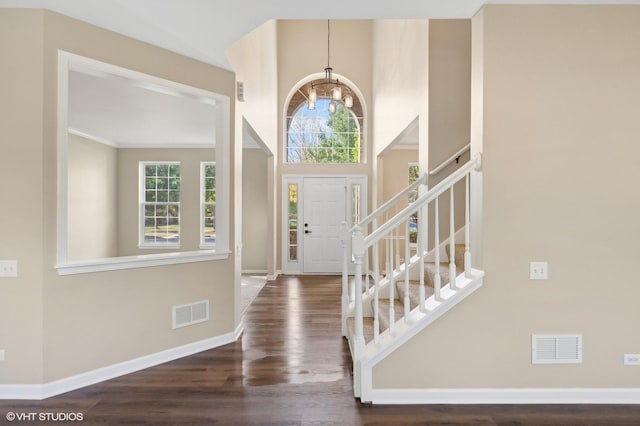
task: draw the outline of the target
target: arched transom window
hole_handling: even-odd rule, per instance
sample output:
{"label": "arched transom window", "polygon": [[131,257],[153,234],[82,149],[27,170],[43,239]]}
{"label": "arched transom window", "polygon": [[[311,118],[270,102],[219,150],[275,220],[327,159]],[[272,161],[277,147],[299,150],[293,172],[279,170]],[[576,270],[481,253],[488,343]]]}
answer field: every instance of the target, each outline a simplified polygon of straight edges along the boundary
{"label": "arched transom window", "polygon": [[[287,108],[287,139],[285,151],[285,161],[289,163],[359,163],[364,161],[363,136],[362,132],[364,119],[362,105],[355,92],[342,82],[336,84],[336,80],[319,79],[309,82],[299,88],[292,97]],[[340,87],[341,94],[335,90],[336,86]]]}

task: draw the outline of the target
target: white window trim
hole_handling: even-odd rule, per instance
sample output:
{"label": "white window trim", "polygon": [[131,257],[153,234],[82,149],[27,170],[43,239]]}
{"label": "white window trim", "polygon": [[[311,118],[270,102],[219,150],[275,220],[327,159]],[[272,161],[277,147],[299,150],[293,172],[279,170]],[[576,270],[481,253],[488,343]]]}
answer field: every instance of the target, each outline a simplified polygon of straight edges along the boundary
{"label": "white window trim", "polygon": [[[230,138],[231,100],[228,96],[174,82],[67,52],[58,49],[57,118],[57,227],[56,262],[54,266],[59,275],[78,274],[196,262],[228,259],[231,252],[229,248],[230,224],[230,168],[226,165],[230,164],[231,143]],[[134,256],[125,256],[79,261],[70,261],[67,254],[68,216],[68,132],[69,70],[84,71],[100,71],[132,79],[149,82],[168,87],[200,98],[214,100],[218,106],[216,118],[222,124],[216,127],[216,141],[217,175],[216,182],[218,191],[217,204],[217,227],[216,250],[206,250],[162,253]]]}
{"label": "white window trim", "polygon": [[205,172],[205,166],[212,165],[216,166],[216,174],[215,178],[216,186],[216,198],[218,193],[217,189],[218,185],[217,174],[217,165],[215,161],[200,162],[200,249],[215,249],[217,246],[217,234],[218,230],[217,215],[217,198],[215,203],[213,203],[216,208],[216,243],[205,243],[205,208],[208,203],[205,202],[205,191],[206,187],[205,180],[206,173]]}
{"label": "white window trim", "polygon": [[[139,207],[139,213],[138,226],[139,230],[138,237],[138,249],[178,249],[181,247],[180,238],[178,243],[156,243],[158,242],[149,243],[144,241],[145,205],[150,203],[145,201],[146,177],[145,170],[145,166],[150,165],[176,165],[180,166],[180,162],[172,161],[139,161],[139,197],[138,201]],[[168,205],[173,204],[178,204],[178,229],[181,230],[181,202],[159,202],[158,204],[164,204]],[[178,234],[182,234],[180,230]]]}

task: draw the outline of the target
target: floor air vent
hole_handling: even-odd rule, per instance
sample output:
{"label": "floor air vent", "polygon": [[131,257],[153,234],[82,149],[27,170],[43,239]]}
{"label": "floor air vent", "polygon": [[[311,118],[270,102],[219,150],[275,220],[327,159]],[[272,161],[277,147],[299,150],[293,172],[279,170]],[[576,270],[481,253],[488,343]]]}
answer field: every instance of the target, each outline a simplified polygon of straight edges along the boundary
{"label": "floor air vent", "polygon": [[582,335],[532,335],[532,364],[561,364],[582,363]]}
{"label": "floor air vent", "polygon": [[172,309],[172,317],[173,329],[174,329],[195,324],[209,320],[209,301],[207,300],[179,306],[174,306]]}

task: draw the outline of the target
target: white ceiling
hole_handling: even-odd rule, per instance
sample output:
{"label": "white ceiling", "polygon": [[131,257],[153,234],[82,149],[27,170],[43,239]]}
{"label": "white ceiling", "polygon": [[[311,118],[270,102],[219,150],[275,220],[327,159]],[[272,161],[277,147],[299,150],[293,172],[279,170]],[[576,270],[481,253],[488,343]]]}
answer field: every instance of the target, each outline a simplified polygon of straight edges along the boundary
{"label": "white ceiling", "polygon": [[[246,34],[271,19],[420,19],[471,18],[488,0],[324,0],[320,3],[300,0],[5,0],[0,0],[0,8],[46,8],[92,24],[184,55],[226,69],[231,69],[224,51]],[[73,86],[69,115],[70,127],[76,131],[113,144],[123,146],[162,142],[171,145],[178,141],[193,145],[204,143],[214,131],[212,123],[202,119],[212,107],[189,99],[151,92],[117,79],[100,81],[98,77],[74,73],[71,82]],[[597,4],[638,4],[640,0],[498,0],[492,3]],[[410,132],[399,144],[414,145],[416,137]]]}
{"label": "white ceiling", "polygon": [[117,147],[125,148],[166,147],[215,147],[216,125],[215,127],[216,109],[214,100],[204,101],[172,89],[106,73],[89,74],[76,71],[69,71],[69,100],[68,123],[71,133],[90,138]]}
{"label": "white ceiling", "polygon": [[386,0],[325,0],[318,2],[303,0],[54,0],[0,0],[0,7],[33,8],[47,8],[75,18],[223,68],[231,69],[224,51],[241,37],[270,19],[332,19],[471,18],[484,3],[578,3],[582,4],[605,3],[640,3],[640,0],[509,0]]}

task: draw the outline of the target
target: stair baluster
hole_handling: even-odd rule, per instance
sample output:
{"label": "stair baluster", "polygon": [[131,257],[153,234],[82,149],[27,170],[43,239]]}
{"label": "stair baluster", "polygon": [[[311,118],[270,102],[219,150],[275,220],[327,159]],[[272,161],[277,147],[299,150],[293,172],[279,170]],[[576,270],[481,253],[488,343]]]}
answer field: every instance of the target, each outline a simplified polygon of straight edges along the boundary
{"label": "stair baluster", "polygon": [[471,256],[469,243],[470,239],[470,178],[467,174],[465,181],[465,242],[464,265],[464,272],[466,278],[471,278]]}
{"label": "stair baluster", "polygon": [[411,257],[410,250],[410,236],[409,221],[406,221],[405,226],[405,242],[404,271],[404,315],[405,321],[408,321],[411,309],[410,305],[409,288],[409,261]]}
{"label": "stair baluster", "polygon": [[363,240],[364,239],[362,231],[360,227],[356,226],[352,236],[352,249],[354,256],[354,286],[356,290],[355,293],[355,336],[354,361],[358,361],[364,349],[365,342],[364,338],[363,323],[362,289],[362,261],[365,250]]}
{"label": "stair baluster", "polygon": [[[390,332],[393,332],[395,327],[395,316],[394,301],[395,297],[394,293],[395,283],[396,281],[394,272],[395,268],[392,267],[391,272],[389,276],[390,277],[389,294],[389,324],[390,322],[389,328]],[[392,263],[395,256],[394,250],[395,246],[394,242],[392,239],[391,248],[391,259]]]}
{"label": "stair baluster", "polygon": [[421,312],[425,312],[426,308],[425,274],[425,241],[428,241],[426,231],[428,228],[425,216],[425,207],[418,210],[418,224],[417,247],[419,255],[419,278],[420,282],[419,291],[419,304]]}
{"label": "stair baluster", "polygon": [[342,222],[341,227],[341,232],[342,236],[341,245],[343,254],[342,269],[342,296],[341,300],[342,304],[342,335],[347,337],[347,325],[346,320],[350,301],[348,279],[348,262],[349,256],[347,238],[348,231],[346,222]]}
{"label": "stair baluster", "polygon": [[451,290],[457,290],[456,282],[457,272],[456,274],[455,253],[455,233],[454,196],[454,186],[452,185],[450,189],[450,227],[449,248],[450,246],[449,255],[449,284]]}
{"label": "stair baluster", "polygon": [[434,297],[436,301],[442,301],[441,292],[440,260],[440,252],[439,223],[439,198],[435,198],[434,230],[434,249],[435,261],[434,292]]}
{"label": "stair baluster", "polygon": [[379,246],[379,242],[376,241],[373,246],[374,279],[374,293],[373,312],[373,316],[374,340],[377,344],[379,337],[379,297],[380,271]]}

